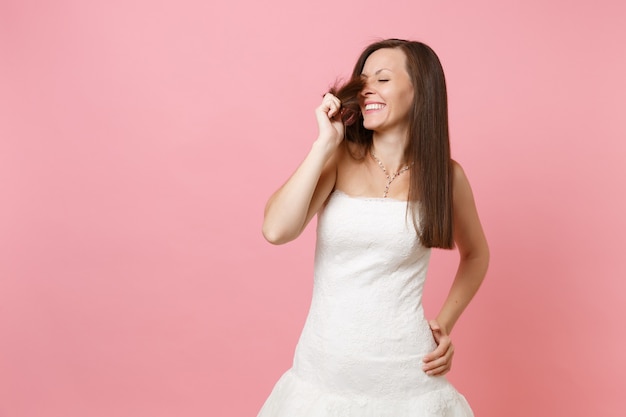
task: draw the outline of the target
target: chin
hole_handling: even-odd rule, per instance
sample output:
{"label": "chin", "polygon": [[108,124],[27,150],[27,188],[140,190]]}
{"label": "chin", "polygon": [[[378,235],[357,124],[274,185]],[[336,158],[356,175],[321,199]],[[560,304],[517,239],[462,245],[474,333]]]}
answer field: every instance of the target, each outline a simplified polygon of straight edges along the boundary
{"label": "chin", "polygon": [[369,123],[365,121],[364,120],[363,126],[365,129],[375,131],[377,127],[377,125],[373,123]]}

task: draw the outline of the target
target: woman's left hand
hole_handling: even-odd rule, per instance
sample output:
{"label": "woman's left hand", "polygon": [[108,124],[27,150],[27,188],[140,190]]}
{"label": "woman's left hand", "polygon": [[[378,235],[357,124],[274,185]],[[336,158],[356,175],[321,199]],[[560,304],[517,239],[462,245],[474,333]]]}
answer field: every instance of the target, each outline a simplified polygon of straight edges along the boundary
{"label": "woman's left hand", "polygon": [[445,374],[450,371],[454,352],[454,347],[448,334],[441,328],[436,320],[429,321],[429,325],[435,341],[438,346],[434,351],[426,355],[423,360],[424,364],[422,369],[430,376],[440,376]]}

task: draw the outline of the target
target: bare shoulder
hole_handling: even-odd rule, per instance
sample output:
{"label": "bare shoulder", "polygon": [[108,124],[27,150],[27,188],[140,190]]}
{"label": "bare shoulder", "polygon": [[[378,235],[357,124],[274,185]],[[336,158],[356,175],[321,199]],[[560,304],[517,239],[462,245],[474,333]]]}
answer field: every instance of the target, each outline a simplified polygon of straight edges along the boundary
{"label": "bare shoulder", "polygon": [[363,177],[364,157],[365,153],[360,145],[350,142],[345,141],[340,147],[338,151],[337,166],[337,175],[336,188],[352,195],[358,195],[363,193],[364,184],[363,183]]}
{"label": "bare shoulder", "polygon": [[452,160],[452,192],[453,210],[458,221],[463,215],[470,213],[476,213],[475,201],[472,189],[468,178],[462,166],[456,161]]}
{"label": "bare shoulder", "polygon": [[461,255],[465,257],[479,255],[484,257],[484,259],[488,259],[488,248],[477,210],[473,194],[468,178],[460,164],[456,161],[452,161],[453,203],[454,239]]}
{"label": "bare shoulder", "polygon": [[467,176],[464,170],[460,164],[457,161],[453,160],[451,161],[452,169],[452,177],[453,197],[456,201],[458,197],[465,195],[466,197],[469,192],[469,197],[472,194],[470,184]]}
{"label": "bare shoulder", "polygon": [[458,180],[467,179],[463,168],[459,162],[453,159],[451,161],[453,179],[454,181]]}

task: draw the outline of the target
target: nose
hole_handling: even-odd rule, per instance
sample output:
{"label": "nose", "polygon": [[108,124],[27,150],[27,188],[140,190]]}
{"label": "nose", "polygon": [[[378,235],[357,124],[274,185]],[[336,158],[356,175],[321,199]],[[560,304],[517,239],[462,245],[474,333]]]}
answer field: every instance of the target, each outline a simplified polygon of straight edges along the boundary
{"label": "nose", "polygon": [[365,81],[364,82],[363,87],[360,93],[363,97],[367,97],[369,95],[373,94],[373,91],[369,82]]}

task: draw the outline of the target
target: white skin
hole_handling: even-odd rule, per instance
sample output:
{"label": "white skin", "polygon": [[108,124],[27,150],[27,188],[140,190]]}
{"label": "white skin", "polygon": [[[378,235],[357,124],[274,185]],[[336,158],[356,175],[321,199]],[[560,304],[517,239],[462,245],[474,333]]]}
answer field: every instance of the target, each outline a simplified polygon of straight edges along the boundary
{"label": "white skin", "polygon": [[[385,175],[373,158],[353,159],[343,145],[344,127],[340,118],[341,103],[334,95],[326,94],[321,104],[315,111],[319,133],[304,161],[282,187],[271,196],[266,206],[262,233],[268,241],[274,244],[286,243],[298,237],[312,218],[320,209],[334,189],[339,189],[348,195],[359,196],[381,197],[386,183]],[[453,162],[453,237],[460,256],[457,272],[449,293],[437,317],[429,322],[437,348],[424,357],[422,367],[427,374],[434,376],[443,375],[451,369],[454,347],[449,336],[453,327],[477,291],[485,276],[489,259],[489,250],[478,216],[469,182],[460,164]],[[373,151],[389,173],[397,172],[405,165],[404,152],[408,139],[408,117],[414,96],[414,92],[406,66],[406,56],[401,49],[384,48],[373,52],[366,61],[362,73],[366,82],[360,96],[360,102],[366,128],[373,131]],[[389,191],[388,198],[408,200],[409,170],[394,179]]]}

